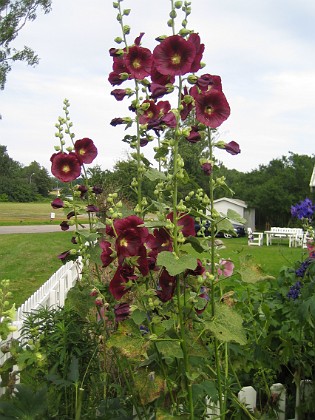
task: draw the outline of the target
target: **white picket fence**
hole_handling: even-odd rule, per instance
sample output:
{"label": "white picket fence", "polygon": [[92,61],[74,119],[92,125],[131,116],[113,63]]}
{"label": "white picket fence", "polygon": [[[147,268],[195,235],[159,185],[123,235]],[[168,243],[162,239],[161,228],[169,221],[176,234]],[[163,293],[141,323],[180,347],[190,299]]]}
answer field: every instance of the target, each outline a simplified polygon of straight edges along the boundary
{"label": "white picket fence", "polygon": [[[77,280],[81,278],[81,273],[82,265],[80,260],[75,261],[70,261],[61,267],[23,304],[18,309],[16,313],[16,320],[12,323],[16,330],[10,334],[6,340],[0,343],[0,367],[10,356],[9,352],[2,353],[1,348],[5,347],[12,339],[20,339],[21,330],[26,315],[37,310],[42,307],[47,308],[52,308],[63,307],[68,292],[75,284]],[[4,393],[4,388],[0,388],[0,395]]]}

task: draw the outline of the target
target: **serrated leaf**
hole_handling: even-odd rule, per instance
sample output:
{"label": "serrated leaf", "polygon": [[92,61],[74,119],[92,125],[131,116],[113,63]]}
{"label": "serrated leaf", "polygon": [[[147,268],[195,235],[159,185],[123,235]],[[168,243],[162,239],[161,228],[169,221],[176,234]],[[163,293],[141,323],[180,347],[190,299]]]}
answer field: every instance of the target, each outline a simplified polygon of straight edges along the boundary
{"label": "serrated leaf", "polygon": [[143,322],[147,317],[146,313],[141,311],[138,309],[137,309],[133,311],[131,317],[135,323],[135,324],[140,325],[143,323]]}
{"label": "serrated leaf", "polygon": [[158,170],[154,168],[151,168],[147,170],[144,175],[150,180],[152,181],[159,180],[165,180],[166,178],[166,177],[165,173],[161,172]]}
{"label": "serrated leaf", "polygon": [[157,261],[157,265],[164,266],[170,275],[174,276],[184,272],[188,269],[193,270],[196,268],[197,264],[196,257],[189,255],[182,255],[178,257],[171,252],[167,251],[162,251],[158,256]]}
{"label": "serrated leaf", "polygon": [[146,369],[141,369],[136,372],[133,377],[135,389],[139,397],[142,404],[145,405],[157,399],[164,390],[165,388],[165,380],[159,375],[156,372],[152,371],[151,372]]}
{"label": "serrated leaf", "polygon": [[141,360],[146,354],[147,341],[143,338],[140,331],[138,326],[131,321],[125,321],[120,323],[117,331],[113,333],[107,341],[107,345],[109,348],[114,347],[118,349],[122,354],[129,358],[137,360]]}
{"label": "serrated leaf", "polygon": [[217,233],[218,232],[225,232],[233,234],[235,234],[234,228],[232,223],[231,222],[231,221],[226,218],[222,219],[221,219],[215,223]]}
{"label": "serrated leaf", "polygon": [[219,340],[224,342],[228,342],[233,341],[238,343],[242,345],[246,344],[246,338],[245,331],[242,325],[243,320],[241,316],[237,312],[231,308],[223,304],[216,305],[215,317],[210,321],[205,321],[204,325],[206,329],[210,330],[215,336]]}
{"label": "serrated leaf", "polygon": [[260,266],[255,263],[252,259],[251,257],[247,257],[241,261],[241,265],[239,270],[237,271],[240,275],[242,280],[246,283],[256,283],[260,281],[270,280],[274,280],[275,278],[271,276],[264,274]]}

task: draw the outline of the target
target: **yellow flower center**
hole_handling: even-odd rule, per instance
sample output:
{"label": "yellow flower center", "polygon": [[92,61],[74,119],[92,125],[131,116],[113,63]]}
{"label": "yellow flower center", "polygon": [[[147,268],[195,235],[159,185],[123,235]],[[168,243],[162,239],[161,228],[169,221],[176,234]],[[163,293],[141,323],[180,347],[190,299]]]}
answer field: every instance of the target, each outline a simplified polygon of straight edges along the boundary
{"label": "yellow flower center", "polygon": [[122,246],[127,247],[128,245],[128,243],[126,239],[121,239],[120,242],[120,246]]}
{"label": "yellow flower center", "polygon": [[204,110],[206,114],[211,115],[213,112],[213,110],[211,106],[206,106]]}
{"label": "yellow flower center", "polygon": [[69,165],[64,165],[62,168],[62,172],[67,173],[71,170],[70,169]]}
{"label": "yellow flower center", "polygon": [[132,64],[135,69],[137,69],[141,67],[141,64],[139,59],[135,59],[137,60],[134,60]]}
{"label": "yellow flower center", "polygon": [[85,148],[84,150],[83,148],[79,150],[79,154],[82,155],[86,154],[85,153]]}
{"label": "yellow flower center", "polygon": [[172,58],[171,60],[174,65],[180,64],[181,60],[181,56],[179,54],[175,54]]}

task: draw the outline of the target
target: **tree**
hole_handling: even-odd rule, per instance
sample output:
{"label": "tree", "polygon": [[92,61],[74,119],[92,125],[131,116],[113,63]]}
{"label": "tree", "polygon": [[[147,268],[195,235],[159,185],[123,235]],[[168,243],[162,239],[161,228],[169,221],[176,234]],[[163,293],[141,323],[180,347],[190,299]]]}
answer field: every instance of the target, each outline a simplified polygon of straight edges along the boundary
{"label": "tree", "polygon": [[4,89],[8,74],[11,69],[12,62],[19,61],[23,61],[32,66],[38,64],[39,58],[32,49],[26,46],[21,50],[17,50],[13,47],[11,45],[20,31],[25,25],[27,21],[33,21],[36,17],[36,13],[39,8],[43,9],[45,14],[51,11],[51,0],[0,0],[0,89]]}
{"label": "tree", "polygon": [[10,158],[7,152],[7,147],[3,145],[0,145],[0,176],[10,176],[10,177],[14,176],[20,171],[21,167],[21,165],[17,162]]}
{"label": "tree", "polygon": [[44,197],[48,197],[50,191],[53,187],[53,182],[51,177],[49,176],[48,171],[37,162],[33,161],[30,165],[27,166],[22,169],[22,175],[25,179],[28,182],[35,187],[37,193]]}

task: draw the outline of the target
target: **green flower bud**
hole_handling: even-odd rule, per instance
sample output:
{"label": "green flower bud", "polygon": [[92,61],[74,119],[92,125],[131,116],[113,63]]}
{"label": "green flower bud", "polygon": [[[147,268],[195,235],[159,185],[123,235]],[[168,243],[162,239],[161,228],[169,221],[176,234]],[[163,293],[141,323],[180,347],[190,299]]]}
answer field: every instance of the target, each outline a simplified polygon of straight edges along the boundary
{"label": "green flower bud", "polygon": [[131,9],[124,9],[123,11],[123,15],[128,16],[130,13]]}
{"label": "green flower bud", "polygon": [[170,12],[169,16],[173,19],[175,19],[177,16],[177,14],[175,10],[174,9]]}
{"label": "green flower bud", "polygon": [[129,34],[130,32],[130,26],[128,25],[124,25],[123,28],[123,33],[125,34]]}
{"label": "green flower bud", "polygon": [[175,7],[176,9],[180,9],[182,6],[182,1],[176,1],[175,3]]}
{"label": "green flower bud", "polygon": [[122,41],[123,43],[123,39],[121,37],[117,37],[113,40],[117,43],[120,44]]}

